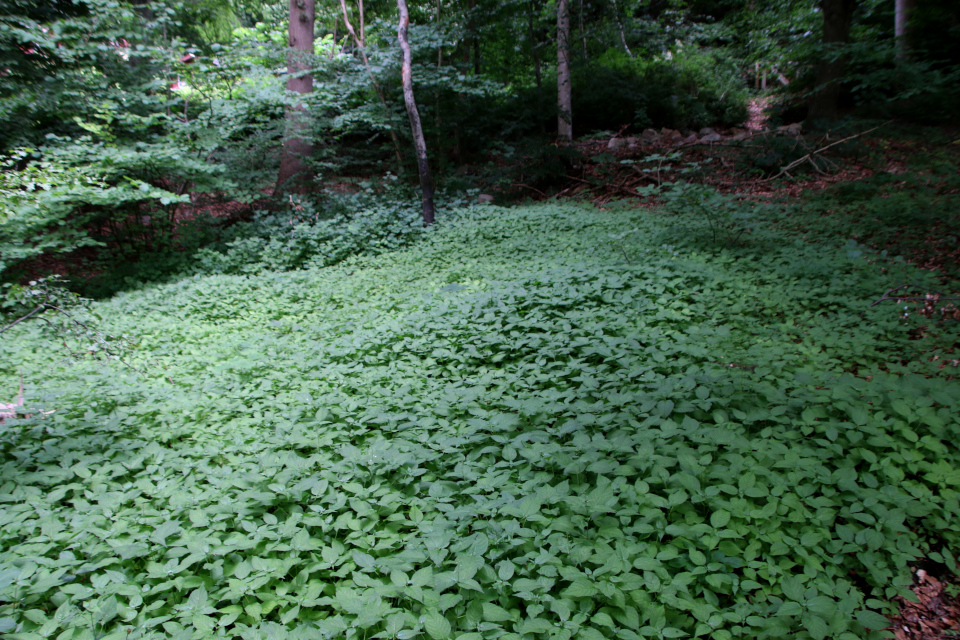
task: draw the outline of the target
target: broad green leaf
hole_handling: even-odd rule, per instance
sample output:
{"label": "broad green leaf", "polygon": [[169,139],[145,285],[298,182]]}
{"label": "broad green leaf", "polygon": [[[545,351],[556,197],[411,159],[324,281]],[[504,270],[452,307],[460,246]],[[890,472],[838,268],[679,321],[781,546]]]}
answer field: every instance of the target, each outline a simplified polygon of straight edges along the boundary
{"label": "broad green leaf", "polygon": [[431,610],[425,614],[423,622],[424,628],[428,635],[435,640],[444,640],[451,636],[452,630],[450,623],[442,614],[435,610]]}
{"label": "broad green leaf", "polygon": [[865,627],[869,629],[884,629],[890,626],[889,620],[885,617],[873,611],[867,610],[862,610],[856,614],[857,621]]}
{"label": "broad green leaf", "polygon": [[713,513],[710,519],[711,525],[716,529],[724,529],[731,519],[730,513],[724,510],[720,510]]}
{"label": "broad green leaf", "polygon": [[483,602],[483,619],[492,622],[500,622],[513,620],[513,616],[503,608],[495,604],[487,602]]}

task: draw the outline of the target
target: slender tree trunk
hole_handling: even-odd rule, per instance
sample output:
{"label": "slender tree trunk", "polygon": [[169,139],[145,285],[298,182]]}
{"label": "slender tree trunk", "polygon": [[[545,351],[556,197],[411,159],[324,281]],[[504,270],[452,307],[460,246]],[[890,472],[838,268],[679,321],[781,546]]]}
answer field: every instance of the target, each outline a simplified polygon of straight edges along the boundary
{"label": "slender tree trunk", "polygon": [[621,42],[625,51],[631,59],[633,55],[627,44],[623,25],[617,2],[616,0],[612,0]]}
{"label": "slender tree trunk", "polygon": [[[436,136],[437,164],[435,167],[439,177],[442,172],[444,155],[442,149],[441,106],[441,93],[438,87],[435,97],[435,120]],[[443,43],[441,42],[438,47],[437,69],[439,74],[442,67],[443,61]],[[438,32],[441,28],[441,0],[437,0],[436,9],[436,17]]]}
{"label": "slender tree trunk", "polygon": [[[312,91],[313,81],[312,75],[304,72],[309,69],[309,57],[313,54],[314,38],[315,5],[313,0],[290,0],[289,7],[290,14],[288,31],[289,35],[287,90],[306,95]],[[287,130],[285,138],[277,187],[278,192],[284,189],[292,178],[302,179],[305,169],[303,159],[311,153],[311,146],[304,136],[307,125],[303,104],[299,102],[287,111]]]}
{"label": "slender tree trunk", "polygon": [[[373,72],[363,46],[363,43],[356,33],[350,21],[345,0],[340,0],[340,2],[346,29],[353,40],[360,53],[361,58],[370,78],[371,82],[385,112],[389,115],[389,109],[383,92]],[[390,133],[398,164],[398,173],[403,173],[403,160],[396,132],[391,128]]]}
{"label": "slender tree trunk", "polygon": [[534,19],[534,14],[536,7],[535,3],[531,1],[528,8],[528,36],[530,41],[532,57],[534,65],[535,77],[538,93],[542,88],[542,67],[539,52],[539,42],[535,32]]}
{"label": "slender tree trunk", "polygon": [[338,40],[337,35],[338,17],[334,14],[333,37],[333,42],[329,54],[329,58],[332,60],[334,57],[337,44]]}
{"label": "slender tree trunk", "polygon": [[419,115],[413,91],[412,68],[412,56],[408,38],[409,14],[405,0],[397,0],[399,16],[398,38],[402,54],[402,66],[401,71],[404,99],[410,122],[416,151],[418,170],[423,197],[423,215],[424,225],[428,226],[434,223],[434,208],[433,195],[434,187],[429,168],[426,145]]}
{"label": "slender tree trunk", "polygon": [[359,15],[360,35],[359,34],[361,48],[365,48],[365,22],[364,7],[363,0],[358,0]]}
{"label": "slender tree trunk", "polygon": [[473,57],[474,75],[481,75],[481,60],[480,41],[476,31],[475,8],[475,0],[469,0],[468,5],[470,16],[468,23],[468,30],[471,34],[471,41],[473,53]]}
{"label": "slender tree trunk", "polygon": [[820,4],[824,21],[822,42],[827,50],[819,65],[814,93],[809,107],[808,118],[812,120],[820,119],[833,120],[838,119],[838,102],[840,91],[839,81],[844,75],[847,57],[829,49],[846,45],[848,41],[856,0],[821,0]]}
{"label": "slender tree trunk", "polygon": [[558,0],[557,6],[558,16],[557,42],[558,58],[558,137],[571,141],[573,136],[572,123],[572,94],[569,61],[569,51],[570,21],[568,0]]}
{"label": "slender tree trunk", "polygon": [[896,49],[896,57],[901,60],[906,58],[910,49],[909,45],[908,28],[910,17],[914,4],[914,0],[896,0],[895,5],[895,27]]}
{"label": "slender tree trunk", "polygon": [[587,40],[586,33],[584,28],[583,5],[583,0],[579,0],[579,30],[581,35],[583,48],[583,60],[586,61],[588,57],[587,48]]}

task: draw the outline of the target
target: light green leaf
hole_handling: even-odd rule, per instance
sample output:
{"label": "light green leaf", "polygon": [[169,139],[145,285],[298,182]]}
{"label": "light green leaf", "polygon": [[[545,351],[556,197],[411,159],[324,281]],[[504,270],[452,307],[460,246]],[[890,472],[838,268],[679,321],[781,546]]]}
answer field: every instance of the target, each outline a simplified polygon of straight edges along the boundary
{"label": "light green leaf", "polygon": [[500,622],[513,620],[513,616],[503,608],[493,603],[485,602],[483,605],[483,619],[489,622]]}
{"label": "light green leaf", "polygon": [[731,516],[729,512],[724,510],[720,510],[713,513],[710,519],[711,525],[716,529],[723,529],[729,523]]}
{"label": "light green leaf", "polygon": [[425,615],[423,620],[424,628],[428,635],[435,640],[444,640],[451,636],[452,629],[450,623],[442,614],[435,610],[431,610]]}

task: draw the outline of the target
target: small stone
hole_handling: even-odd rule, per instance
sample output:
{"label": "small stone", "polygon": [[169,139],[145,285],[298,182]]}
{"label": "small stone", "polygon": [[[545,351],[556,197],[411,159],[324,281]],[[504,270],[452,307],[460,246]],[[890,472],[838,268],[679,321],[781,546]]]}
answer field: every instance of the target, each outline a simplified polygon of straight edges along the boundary
{"label": "small stone", "polygon": [[624,147],[628,145],[627,139],[623,138],[611,138],[608,144],[608,150],[615,150]]}
{"label": "small stone", "polygon": [[702,137],[714,134],[717,132],[712,128],[708,127],[704,127],[699,131],[699,135]]}
{"label": "small stone", "polygon": [[645,129],[641,135],[641,139],[643,143],[647,144],[658,141],[661,136],[658,132],[652,129]]}
{"label": "small stone", "polygon": [[494,201],[494,197],[492,195],[484,194],[480,194],[478,197],[478,203],[491,203]]}
{"label": "small stone", "polygon": [[802,123],[793,123],[776,128],[777,131],[793,136],[799,136],[802,132]]}
{"label": "small stone", "polygon": [[666,128],[661,129],[661,134],[664,141],[669,144],[677,144],[683,140],[683,135],[679,131]]}
{"label": "small stone", "polygon": [[682,144],[692,144],[697,142],[698,141],[697,134],[693,133],[690,133],[687,137],[682,140]]}
{"label": "small stone", "polygon": [[715,132],[713,132],[702,136],[699,140],[702,143],[709,143],[718,142],[723,139],[721,135]]}

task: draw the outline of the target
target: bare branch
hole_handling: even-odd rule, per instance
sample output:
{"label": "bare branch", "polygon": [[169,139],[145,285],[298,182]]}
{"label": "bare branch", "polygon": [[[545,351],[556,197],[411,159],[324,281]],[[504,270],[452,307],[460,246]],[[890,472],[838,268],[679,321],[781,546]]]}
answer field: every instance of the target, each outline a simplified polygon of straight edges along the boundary
{"label": "bare branch", "polygon": [[781,169],[779,173],[760,182],[765,182],[774,180],[784,175],[790,176],[789,171],[801,165],[806,162],[813,162],[813,157],[818,155],[833,147],[848,141],[855,139],[872,132],[893,121],[889,121],[870,129],[841,139],[815,150],[792,162]]}
{"label": "bare branch", "polygon": [[23,321],[31,317],[44,309],[46,305],[41,305],[29,313],[22,317],[9,324],[0,330],[0,334],[4,332]]}

